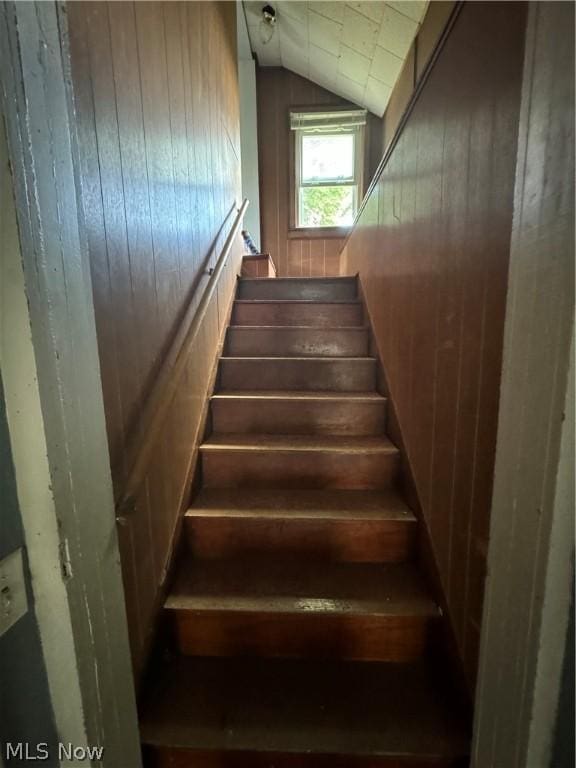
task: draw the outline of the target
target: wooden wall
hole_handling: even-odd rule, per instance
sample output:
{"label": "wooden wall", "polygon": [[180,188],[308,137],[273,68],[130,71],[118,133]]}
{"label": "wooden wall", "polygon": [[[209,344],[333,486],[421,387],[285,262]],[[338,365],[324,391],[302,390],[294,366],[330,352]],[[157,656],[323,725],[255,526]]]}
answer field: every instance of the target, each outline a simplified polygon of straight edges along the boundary
{"label": "wooden wall", "polygon": [[[312,82],[283,68],[258,68],[257,70],[257,99],[261,224],[261,250],[271,254],[277,266],[279,276],[322,276],[339,274],[339,256],[345,237],[312,237],[289,231],[290,159],[290,149],[289,110],[295,106],[356,106]],[[381,120],[370,115],[367,130],[365,187],[367,187],[381,156]]]}
{"label": "wooden wall", "polygon": [[378,346],[410,462],[459,648],[471,685],[476,675],[492,487],[510,240],[526,5],[522,3],[465,3],[373,190],[346,247],[341,270],[348,273],[359,272]]}
{"label": "wooden wall", "polygon": [[[117,498],[125,480],[126,447],[138,428],[138,418],[188,303],[207,280],[206,269],[215,263],[233,220],[235,202],[240,203],[239,112],[236,53],[235,2],[69,2],[68,9],[75,98],[78,114],[83,202],[87,228],[110,456]],[[206,389],[234,283],[240,254],[238,243],[226,268],[191,356],[191,363],[178,392],[152,458],[150,471],[132,516],[119,529],[122,565],[134,665],[139,672],[150,639],[160,587],[164,579],[179,513],[186,502],[188,476],[204,408]]]}

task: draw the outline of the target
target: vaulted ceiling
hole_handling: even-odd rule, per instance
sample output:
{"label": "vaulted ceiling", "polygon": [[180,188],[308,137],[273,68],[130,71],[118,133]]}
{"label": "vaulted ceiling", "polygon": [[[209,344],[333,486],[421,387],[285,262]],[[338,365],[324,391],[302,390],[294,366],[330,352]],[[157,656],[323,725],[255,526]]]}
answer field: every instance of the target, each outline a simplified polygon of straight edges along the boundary
{"label": "vaulted ceiling", "polygon": [[[398,0],[394,2],[345,2],[276,0],[272,2],[245,0],[244,5],[251,47],[261,66],[282,66],[366,108],[378,116],[383,115],[393,88],[428,5],[427,0]],[[276,23],[272,29],[263,22],[262,8],[269,3],[276,11]]]}

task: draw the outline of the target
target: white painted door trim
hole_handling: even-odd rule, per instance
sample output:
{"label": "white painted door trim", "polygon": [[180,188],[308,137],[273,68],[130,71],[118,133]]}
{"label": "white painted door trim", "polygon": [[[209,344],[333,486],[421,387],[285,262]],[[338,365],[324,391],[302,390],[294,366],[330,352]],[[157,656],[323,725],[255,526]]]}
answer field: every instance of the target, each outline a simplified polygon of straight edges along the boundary
{"label": "white painted door trim", "polygon": [[500,400],[486,585],[475,712],[472,765],[476,768],[552,768],[552,750],[560,697],[564,653],[574,653],[567,645],[570,600],[574,582],[574,190],[574,70],[573,5],[569,3],[530,2],[528,8],[518,146]]}
{"label": "white painted door trim", "polygon": [[61,648],[51,647],[46,657],[56,721],[61,735],[65,737],[71,716],[68,706],[75,689],[80,690],[82,723],[86,744],[105,746],[103,758],[92,763],[107,768],[138,768],[141,764],[136,709],[120,566],[99,367],[90,271],[79,197],[78,157],[72,97],[65,6],[50,2],[4,2],[0,8],[0,68],[1,96],[13,176],[23,269],[42,420],[44,429],[53,503],[52,508],[44,507],[45,521],[57,538],[60,558],[59,585],[61,614],[39,616],[40,630],[46,640],[54,628],[48,625],[63,616],[70,626],[71,642]]}

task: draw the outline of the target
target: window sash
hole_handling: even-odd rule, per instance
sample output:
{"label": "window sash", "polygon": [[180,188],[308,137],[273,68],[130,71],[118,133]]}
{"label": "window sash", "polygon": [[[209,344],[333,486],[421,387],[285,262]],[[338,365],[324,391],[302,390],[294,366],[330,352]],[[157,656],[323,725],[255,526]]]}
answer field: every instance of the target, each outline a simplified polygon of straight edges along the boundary
{"label": "window sash", "polygon": [[314,180],[307,182],[302,181],[298,186],[299,188],[316,187],[320,187],[324,186],[328,187],[343,186],[358,186],[358,182],[355,178],[342,180],[342,179],[325,180],[319,181],[320,180],[314,181]]}
{"label": "window sash", "polygon": [[[300,147],[300,181],[301,185],[320,185],[328,183],[332,185],[343,183],[355,183],[357,174],[356,161],[358,138],[356,130],[347,130],[344,132],[337,134],[332,131],[322,134],[312,133],[308,131],[300,131],[298,139]],[[320,178],[305,180],[303,177],[303,170],[304,154],[303,149],[304,139],[309,136],[329,138],[344,135],[352,137],[352,175],[320,179]]]}
{"label": "window sash", "polygon": [[[294,201],[295,225],[297,229],[303,229],[312,228],[317,229],[328,228],[339,225],[307,225],[302,223],[301,194],[302,189],[312,187],[323,187],[349,186],[355,188],[353,208],[355,216],[358,211],[363,168],[364,130],[363,125],[357,125],[352,127],[347,127],[341,131],[334,130],[334,126],[330,129],[323,131],[299,128],[294,130],[295,141],[294,184]],[[340,133],[349,133],[354,135],[354,178],[303,181],[302,176],[302,140],[305,135],[321,136],[321,132],[331,136]]]}

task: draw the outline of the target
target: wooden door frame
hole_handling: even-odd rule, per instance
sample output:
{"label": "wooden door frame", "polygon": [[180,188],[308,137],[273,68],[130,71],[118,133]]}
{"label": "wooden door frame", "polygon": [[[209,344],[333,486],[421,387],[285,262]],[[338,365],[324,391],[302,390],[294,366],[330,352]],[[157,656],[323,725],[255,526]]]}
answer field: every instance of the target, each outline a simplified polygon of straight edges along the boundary
{"label": "wooden door frame", "polygon": [[[39,617],[41,636],[58,636],[63,621],[70,630],[70,644],[44,650],[56,726],[63,741],[72,733],[90,746],[105,746],[102,758],[91,763],[111,768],[138,768],[141,764],[135,696],[124,603],[100,375],[90,269],[80,197],[80,181],[65,5],[52,2],[5,2],[0,9],[0,76],[2,107],[13,179],[25,287],[42,422],[36,426],[44,430],[53,504],[43,510],[45,524],[57,533],[57,553],[46,551],[45,556],[58,558],[57,585],[63,605],[50,616]],[[79,690],[82,712],[74,711],[70,696]]]}
{"label": "wooden door frame", "polygon": [[[487,570],[475,712],[472,766],[479,768],[555,768],[554,749],[565,658],[574,651],[568,646],[570,608],[574,584],[574,175],[574,80],[573,5],[541,2],[529,3],[525,48],[505,323],[501,386]],[[549,119],[555,123],[554,141],[548,142]],[[540,414],[540,429],[534,429],[533,412]]]}

